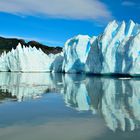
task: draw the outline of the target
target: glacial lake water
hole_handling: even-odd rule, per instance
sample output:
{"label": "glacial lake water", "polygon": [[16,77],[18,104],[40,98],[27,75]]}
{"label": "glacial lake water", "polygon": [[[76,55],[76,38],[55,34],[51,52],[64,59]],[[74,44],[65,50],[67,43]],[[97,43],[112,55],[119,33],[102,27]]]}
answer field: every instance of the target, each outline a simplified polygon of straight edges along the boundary
{"label": "glacial lake water", "polygon": [[33,73],[0,73],[0,140],[113,140],[138,140],[140,137],[140,78],[126,78],[100,77],[80,75],[70,74],[65,74]]}

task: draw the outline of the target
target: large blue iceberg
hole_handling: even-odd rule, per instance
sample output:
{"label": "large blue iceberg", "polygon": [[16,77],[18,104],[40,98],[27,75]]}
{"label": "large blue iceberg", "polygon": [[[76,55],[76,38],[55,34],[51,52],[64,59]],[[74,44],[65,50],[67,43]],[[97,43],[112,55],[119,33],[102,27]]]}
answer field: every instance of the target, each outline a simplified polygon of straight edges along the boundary
{"label": "large blue iceberg", "polygon": [[67,41],[64,48],[64,54],[63,69],[65,72],[69,72],[71,73],[76,71],[77,72],[81,72],[99,74],[130,74],[134,75],[136,74],[140,74],[140,45],[139,47],[140,41],[140,25],[136,24],[132,21],[129,21],[129,23],[125,23],[124,20],[122,23],[118,23],[115,21],[111,22],[110,22],[102,34],[96,37],[89,38],[88,36],[82,36],[80,35]]}
{"label": "large blue iceberg", "polygon": [[34,48],[22,46],[19,44],[16,50],[12,50],[12,51],[7,53],[3,53],[0,58],[0,71],[10,71],[33,72],[56,72],[75,73],[79,73],[102,74],[117,74],[140,75],[140,25],[131,20],[127,23],[123,22],[119,22],[113,21],[108,24],[103,33],[98,36],[89,37],[88,35],[79,35],[72,38],[67,41],[64,46],[62,53],[55,55],[52,54],[50,55],[45,54],[40,48],[39,50],[34,47]]}

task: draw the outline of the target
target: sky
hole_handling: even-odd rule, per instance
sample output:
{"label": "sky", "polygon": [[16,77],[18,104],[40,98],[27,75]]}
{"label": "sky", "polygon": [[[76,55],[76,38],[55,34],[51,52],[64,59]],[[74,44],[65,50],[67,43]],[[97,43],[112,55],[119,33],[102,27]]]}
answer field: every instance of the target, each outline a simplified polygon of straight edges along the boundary
{"label": "sky", "polygon": [[41,43],[51,46],[61,46],[63,47],[66,40],[70,38],[79,34],[87,35],[92,36],[101,34],[108,23],[113,20],[121,21],[124,20],[127,22],[131,19],[135,22],[140,23],[140,0],[0,0],[0,36],[11,38],[11,37],[24,39],[28,41],[33,40],[39,41]]}

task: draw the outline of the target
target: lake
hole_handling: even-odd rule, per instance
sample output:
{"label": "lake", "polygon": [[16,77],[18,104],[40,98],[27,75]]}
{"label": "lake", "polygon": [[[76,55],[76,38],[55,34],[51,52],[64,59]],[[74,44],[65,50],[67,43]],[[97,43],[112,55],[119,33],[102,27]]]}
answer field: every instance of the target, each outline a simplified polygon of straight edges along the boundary
{"label": "lake", "polygon": [[0,73],[0,140],[113,140],[137,140],[140,135],[140,78],[129,78],[90,76],[75,74],[60,74],[38,73],[10,73]]}

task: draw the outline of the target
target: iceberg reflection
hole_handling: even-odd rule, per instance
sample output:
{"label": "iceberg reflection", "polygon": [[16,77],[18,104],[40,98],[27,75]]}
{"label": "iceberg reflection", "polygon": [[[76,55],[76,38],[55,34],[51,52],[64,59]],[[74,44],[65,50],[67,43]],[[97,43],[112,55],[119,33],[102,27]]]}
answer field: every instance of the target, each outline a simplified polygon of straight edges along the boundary
{"label": "iceberg reflection", "polygon": [[[107,125],[110,129],[114,131],[118,130],[127,131],[132,131],[135,129],[139,128],[140,124],[140,79],[126,79],[98,77],[90,77],[83,75],[78,75],[70,74],[72,75],[64,74],[66,75],[59,74],[37,73],[0,73],[0,94],[4,93],[5,97],[9,98],[16,97],[19,102],[26,99],[35,98],[42,96],[42,94],[49,92],[47,91],[54,92],[56,91],[62,94],[65,102],[67,106],[71,107],[79,111],[92,111],[94,115],[96,112],[101,113]],[[1,100],[3,99],[5,98],[1,98]]]}
{"label": "iceberg reflection", "polygon": [[110,129],[114,131],[118,129],[124,131],[128,130],[132,131],[140,126],[140,81],[138,80],[132,79],[126,80],[115,78],[117,79],[107,78],[103,78],[95,77],[82,79],[80,80],[82,81],[77,84],[73,78],[73,82],[68,78],[65,77],[67,82],[64,83],[66,83],[64,95],[65,100],[68,105],[74,107],[79,110],[91,110],[94,112],[92,113],[101,112],[105,120],[107,125]]}
{"label": "iceberg reflection", "polygon": [[[12,97],[16,97],[17,100],[20,101],[33,98],[37,98],[41,96],[44,92],[45,93],[50,90],[54,90],[55,88],[53,82],[50,78],[51,78],[49,74],[43,73],[0,73],[0,94],[2,99],[7,98],[9,98],[10,96],[6,96],[5,92],[6,93]],[[2,98],[2,95],[5,95],[5,97]]]}

